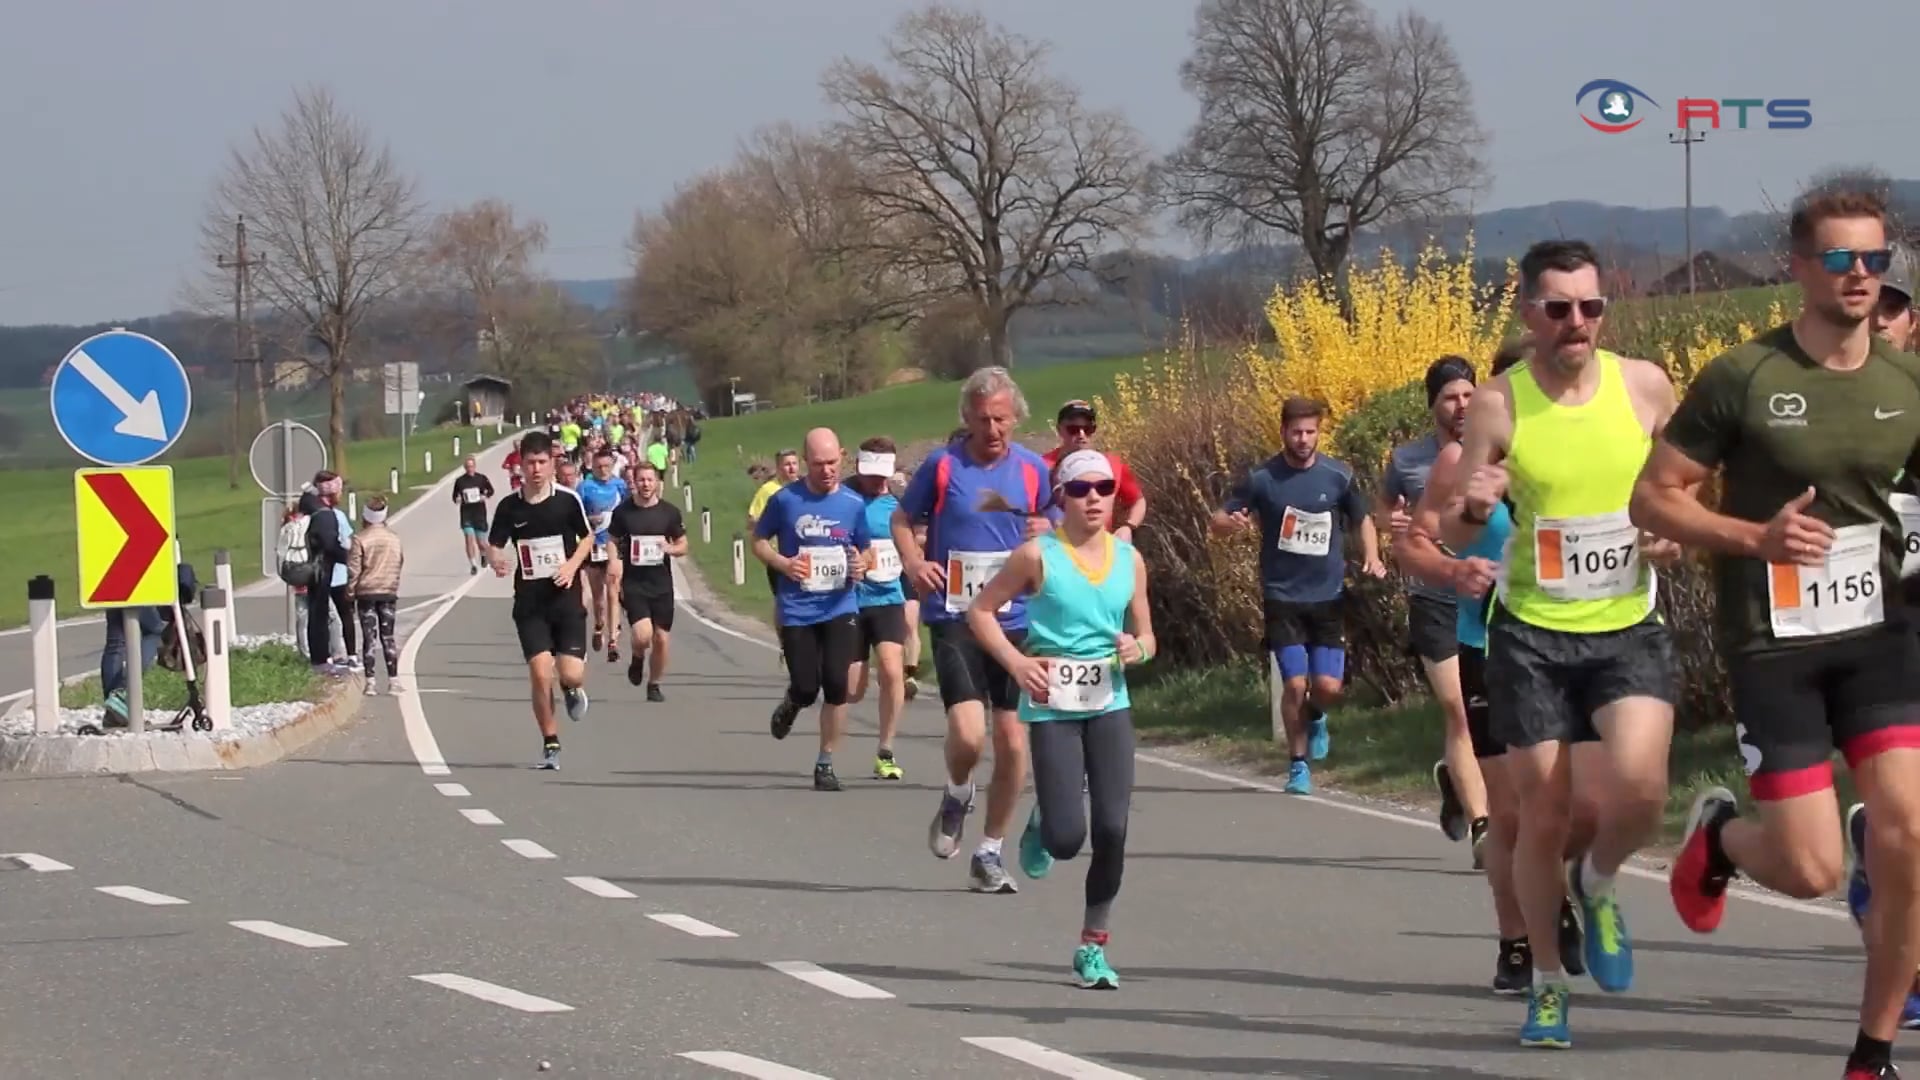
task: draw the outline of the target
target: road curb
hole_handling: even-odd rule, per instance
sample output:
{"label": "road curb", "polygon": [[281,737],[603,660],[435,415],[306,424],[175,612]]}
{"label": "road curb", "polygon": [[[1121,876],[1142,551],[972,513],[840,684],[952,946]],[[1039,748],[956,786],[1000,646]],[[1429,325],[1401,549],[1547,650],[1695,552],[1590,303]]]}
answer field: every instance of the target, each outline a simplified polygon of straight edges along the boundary
{"label": "road curb", "polygon": [[145,737],[60,735],[48,736],[0,736],[0,771],[41,775],[112,775],[145,772],[188,772],[245,769],[270,764],[296,753],[321,738],[358,720],[364,700],[360,677],[330,681],[327,696],[293,720],[268,731],[215,740],[212,735],[192,732],[151,734]]}

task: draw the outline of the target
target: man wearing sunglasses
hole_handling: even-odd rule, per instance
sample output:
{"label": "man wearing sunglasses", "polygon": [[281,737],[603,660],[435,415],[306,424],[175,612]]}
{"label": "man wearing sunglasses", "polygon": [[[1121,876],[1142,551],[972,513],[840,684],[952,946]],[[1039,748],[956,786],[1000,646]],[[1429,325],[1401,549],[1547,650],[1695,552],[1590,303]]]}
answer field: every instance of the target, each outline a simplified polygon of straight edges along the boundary
{"label": "man wearing sunglasses", "polygon": [[[1507,745],[1506,766],[1520,812],[1512,867],[1536,970],[1520,1042],[1522,1046],[1568,1048],[1569,982],[1558,953],[1562,902],[1569,894],[1583,910],[1586,970],[1605,991],[1620,993],[1632,986],[1632,946],[1613,886],[1617,869],[1658,827],[1668,785],[1667,766],[1677,679],[1671,639],[1655,608],[1654,561],[1677,557],[1677,546],[1650,542],[1630,518],[1629,501],[1652,442],[1673,410],[1673,387],[1661,367],[1598,349],[1606,307],[1594,249],[1580,240],[1535,243],[1521,259],[1518,304],[1535,346],[1530,359],[1477,389],[1469,406],[1456,487],[1441,518],[1442,538],[1455,551],[1471,546],[1499,503],[1508,504],[1514,525],[1489,621],[1486,675],[1494,737]],[[1576,790],[1602,774],[1595,834],[1584,856],[1566,861]]]}
{"label": "man wearing sunglasses", "polygon": [[[1056,427],[1060,443],[1042,457],[1051,473],[1063,457],[1076,451],[1094,449],[1093,438],[1097,430],[1096,412],[1090,403],[1080,398],[1065,402],[1057,414]],[[1134,532],[1144,521],[1147,510],[1146,499],[1131,469],[1116,455],[1106,454],[1118,474],[1113,478],[1116,485],[1115,502],[1107,519],[1107,528],[1121,539],[1132,541]]]}
{"label": "man wearing sunglasses", "polygon": [[[1859,191],[1821,190],[1801,198],[1790,219],[1791,269],[1804,297],[1797,319],[1717,357],[1698,374],[1637,484],[1634,518],[1659,534],[1715,553],[1720,652],[1727,658],[1740,751],[1758,813],[1743,818],[1732,793],[1722,787],[1700,793],[1671,873],[1670,891],[1683,923],[1708,934],[1722,921],[1728,882],[1739,872],[1780,893],[1808,899],[1828,894],[1841,882],[1844,846],[1830,758],[1839,749],[1866,804],[1847,824],[1872,876],[1871,905],[1861,904],[1867,959],[1859,1030],[1844,1073],[1846,1080],[1897,1078],[1890,1052],[1920,956],[1920,663],[1911,579],[1903,580],[1904,530],[1892,497],[1920,468],[1920,363],[1874,336],[1870,322],[1892,263],[1881,196]],[[1701,504],[1696,492],[1719,474],[1718,512]]]}
{"label": "man wearing sunglasses", "polygon": [[1916,277],[1920,277],[1920,259],[1909,245],[1895,245],[1889,268],[1881,280],[1877,303],[1870,321],[1873,333],[1896,348],[1909,352],[1920,352],[1920,319],[1917,319],[1913,303]]}

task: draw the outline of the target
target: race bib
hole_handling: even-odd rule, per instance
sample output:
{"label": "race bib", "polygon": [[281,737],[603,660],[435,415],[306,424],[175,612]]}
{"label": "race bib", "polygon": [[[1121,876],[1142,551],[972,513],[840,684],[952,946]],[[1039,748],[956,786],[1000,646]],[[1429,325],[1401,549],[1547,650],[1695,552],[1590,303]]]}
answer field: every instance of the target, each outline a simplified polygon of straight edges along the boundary
{"label": "race bib", "polygon": [[1920,496],[1903,493],[1896,493],[1890,496],[1890,501],[1899,518],[1903,541],[1902,577],[1908,577],[1920,572]]}
{"label": "race bib", "polygon": [[590,552],[590,563],[599,564],[608,562],[610,554],[607,544],[595,544]]}
{"label": "race bib", "polygon": [[1624,509],[1610,514],[1563,518],[1536,517],[1534,531],[1536,584],[1550,598],[1565,601],[1602,600],[1630,595],[1645,589],[1639,549],[1640,532]]}
{"label": "race bib", "polygon": [[1330,550],[1333,520],[1332,511],[1307,512],[1288,506],[1283,511],[1276,544],[1278,551],[1309,556],[1325,556]]}
{"label": "race bib", "polygon": [[[1010,556],[1010,552],[972,552],[954,551],[949,554],[947,572],[946,610],[953,614],[963,613],[969,609],[974,598],[999,571]],[[1012,609],[1010,601],[998,609],[997,614],[1004,614]]]}
{"label": "race bib", "polygon": [[666,542],[664,536],[632,536],[630,540],[629,562],[636,566],[658,566],[663,564],[666,556],[665,546]]}
{"label": "race bib", "polygon": [[1884,594],[1880,564],[1880,524],[1873,523],[1837,528],[1824,565],[1770,564],[1768,570],[1768,603],[1771,629],[1778,639],[1825,636],[1878,625],[1884,621]]}
{"label": "race bib", "polygon": [[815,593],[831,592],[846,587],[848,580],[848,567],[847,548],[839,546],[811,546],[801,548],[798,556],[803,562],[807,574],[800,584],[802,592]]}
{"label": "race bib", "polygon": [[483,495],[480,489],[476,487],[469,487],[462,490],[462,501],[467,504],[477,504],[482,501]]}
{"label": "race bib", "polygon": [[1048,690],[1042,699],[1036,699],[1034,703],[1064,712],[1093,713],[1108,710],[1114,699],[1114,662],[1112,658],[1089,661],[1049,658],[1047,662],[1049,682]]}
{"label": "race bib", "polygon": [[896,581],[902,576],[903,564],[896,545],[892,540],[873,540],[870,547],[874,557],[874,567],[866,576],[867,581],[877,584],[888,584]]}
{"label": "race bib", "polygon": [[567,554],[562,537],[550,536],[518,541],[517,546],[522,580],[550,580],[555,573],[567,560]]}

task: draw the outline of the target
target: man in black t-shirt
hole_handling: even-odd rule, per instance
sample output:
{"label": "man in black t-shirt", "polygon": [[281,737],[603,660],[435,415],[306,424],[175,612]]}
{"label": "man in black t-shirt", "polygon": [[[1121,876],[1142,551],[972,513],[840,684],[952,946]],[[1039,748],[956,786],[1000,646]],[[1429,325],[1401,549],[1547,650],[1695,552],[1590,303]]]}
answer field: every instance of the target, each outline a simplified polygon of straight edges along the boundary
{"label": "man in black t-shirt", "polygon": [[482,540],[488,530],[487,501],[492,499],[495,493],[490,481],[483,473],[478,472],[476,457],[469,456],[464,460],[464,473],[455,479],[452,486],[452,500],[456,506],[471,574],[478,574],[483,561],[481,554]]}
{"label": "man in black t-shirt", "polygon": [[555,453],[552,437],[535,431],[522,439],[519,448],[525,478],[524,487],[498,502],[489,537],[493,569],[499,577],[515,573],[513,617],[530,675],[533,711],[543,737],[542,769],[557,769],[560,747],[557,724],[553,713],[552,692],[557,674],[570,720],[579,721],[586,717],[589,704],[585,689],[586,615],[578,573],[591,553],[593,534],[578,495],[553,482]]}
{"label": "man in black t-shirt", "polygon": [[674,589],[670,559],[686,555],[688,543],[681,511],[671,503],[661,501],[662,480],[657,466],[643,459],[629,471],[632,495],[613,510],[607,529],[609,544],[615,555],[610,565],[609,584],[619,596],[632,632],[632,654],[627,677],[634,686],[645,682],[648,702],[665,701],[659,682],[667,663],[669,639],[674,619]]}

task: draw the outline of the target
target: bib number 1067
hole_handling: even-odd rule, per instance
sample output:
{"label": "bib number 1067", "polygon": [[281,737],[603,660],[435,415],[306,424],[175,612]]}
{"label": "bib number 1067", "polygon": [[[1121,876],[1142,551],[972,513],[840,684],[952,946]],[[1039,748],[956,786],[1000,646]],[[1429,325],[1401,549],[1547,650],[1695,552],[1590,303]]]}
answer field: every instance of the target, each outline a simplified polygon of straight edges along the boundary
{"label": "bib number 1067", "polygon": [[1628,565],[1635,552],[1636,543],[1628,542],[1621,545],[1570,551],[1565,555],[1568,576],[1591,576],[1616,571]]}

